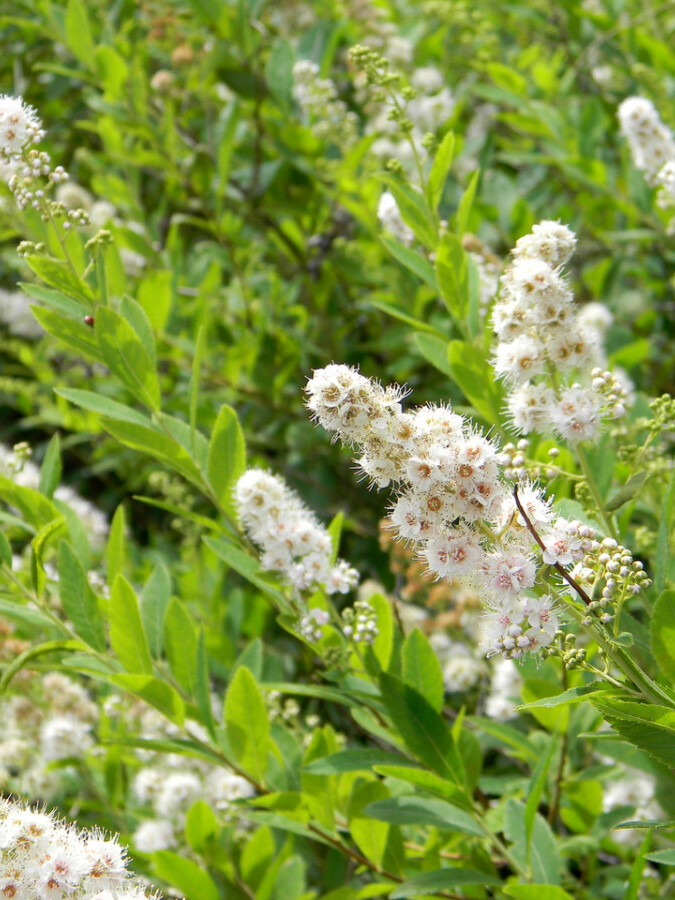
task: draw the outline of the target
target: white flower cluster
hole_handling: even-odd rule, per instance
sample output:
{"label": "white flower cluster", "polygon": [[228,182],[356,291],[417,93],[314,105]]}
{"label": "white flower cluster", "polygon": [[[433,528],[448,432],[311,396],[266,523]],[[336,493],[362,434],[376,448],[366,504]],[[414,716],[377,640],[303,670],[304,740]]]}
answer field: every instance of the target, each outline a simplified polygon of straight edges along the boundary
{"label": "white flower cluster", "polygon": [[[90,539],[96,546],[101,546],[105,542],[108,532],[108,522],[105,514],[67,485],[59,485],[56,489],[53,496],[57,504],[62,503],[73,511],[83,523]],[[32,489],[37,491],[40,481],[40,470],[27,458],[25,453],[18,453],[4,445],[0,444],[0,474],[10,479],[18,485]]]}
{"label": "white flower cluster", "polygon": [[474,654],[467,643],[453,640],[443,632],[436,632],[430,636],[429,641],[437,656],[441,665],[445,690],[449,692],[464,692],[469,690],[477,684],[486,671],[486,666],[483,660],[478,659]]}
{"label": "white flower cluster", "polygon": [[249,538],[261,549],[260,564],[263,570],[278,572],[285,582],[298,591],[320,587],[329,594],[346,593],[358,583],[358,573],[343,561],[332,562],[333,545],[329,533],[282,478],[260,469],[253,468],[246,471],[235,485],[235,500],[241,521]]}
{"label": "white flower cluster", "polygon": [[31,312],[30,305],[36,303],[21,291],[10,291],[0,288],[0,321],[7,329],[14,336],[31,340],[36,340],[44,336],[44,331]]}
{"label": "white flower cluster", "polygon": [[627,138],[636,167],[644,172],[649,184],[655,185],[660,183],[660,174],[665,164],[675,161],[675,141],[671,132],[662,122],[656,109],[649,99],[639,97],[631,97],[624,100],[619,107],[618,116],[622,134]]}
{"label": "white flower cluster", "polygon": [[319,77],[319,66],[308,60],[300,60],[293,66],[293,96],[310,122],[316,138],[328,140],[344,150],[349,149],[358,138],[358,120],[356,114],[349,110],[344,102],[338,98],[337,90],[332,80]]}
{"label": "white flower cluster", "polygon": [[[560,623],[551,596],[535,592],[538,548],[519,513],[515,501],[501,477],[496,446],[448,407],[426,406],[404,413],[400,402],[405,392],[395,384],[385,388],[346,365],[331,365],[314,373],[307,386],[308,408],[319,423],[347,445],[361,448],[357,465],[378,487],[395,486],[397,497],[389,516],[398,538],[414,542],[429,571],[436,576],[463,579],[476,586],[490,612],[484,621],[482,642],[489,655],[500,652],[513,658],[551,643]],[[580,560],[593,544],[581,524],[553,516],[548,504],[536,489],[524,484],[519,491],[520,502],[546,544],[544,563],[568,566]]]}
{"label": "white flower cluster", "polygon": [[19,156],[25,147],[39,142],[45,135],[36,111],[20,98],[2,94],[0,98],[0,155],[11,158]]}
{"label": "white flower cluster", "polygon": [[[137,751],[137,755],[147,763],[136,774],[132,787],[134,797],[141,806],[148,807],[149,816],[139,825],[133,836],[133,844],[138,851],[148,853],[180,846],[183,840],[185,817],[190,807],[198,800],[205,801],[224,824],[243,824],[237,809],[237,802],[253,796],[254,790],[247,780],[224,769],[215,768],[206,761],[177,754],[149,754],[144,751]],[[137,731],[146,739],[175,739],[181,736],[181,731],[153,710],[143,706],[137,719]],[[208,736],[199,723],[190,720],[186,724],[191,734],[203,740],[208,740]],[[132,720],[135,713],[130,710]]]}
{"label": "white flower cluster", "polygon": [[79,831],[73,826],[60,822],[51,814],[28,808],[11,800],[1,799],[0,804],[0,894],[9,900],[109,900],[145,900],[145,889],[127,870],[126,850],[118,842],[116,837],[107,839],[99,830]]}
{"label": "white flower cluster", "polygon": [[396,201],[393,195],[389,192],[384,192],[380,198],[377,211],[378,219],[383,229],[390,232],[392,236],[406,246],[410,246],[414,239],[414,234],[410,228],[406,225],[402,218]]}
{"label": "white flower cluster", "polygon": [[492,675],[489,692],[485,700],[485,713],[488,717],[498,720],[506,720],[516,715],[516,705],[519,701],[521,678],[514,662],[510,659],[499,658],[493,661]]}
{"label": "white flower cluster", "polygon": [[[663,818],[664,813],[656,797],[656,781],[653,776],[643,771],[628,767],[623,767],[622,777],[606,784],[603,797],[603,810],[607,812],[618,807],[633,806],[635,810],[633,817],[627,815],[626,819],[633,818],[641,820],[657,820]],[[612,832],[613,839],[620,843],[635,845],[640,844],[643,838],[644,831],[635,829],[619,829]],[[614,761],[605,758],[608,763]]]}
{"label": "white flower cluster", "polygon": [[[627,138],[636,168],[644,172],[647,182],[654,187],[659,187],[657,198],[658,205],[665,209],[675,207],[675,140],[671,132],[662,122],[657,111],[651,102],[645,98],[631,97],[623,101],[619,108],[618,115],[622,134]],[[675,217],[667,227],[671,234],[675,228]]]}
{"label": "white flower cluster", "polygon": [[[604,371],[600,328],[585,327],[584,318],[577,313],[572,292],[561,270],[574,251],[576,238],[567,226],[551,221],[544,221],[534,226],[531,233],[519,239],[512,253],[513,259],[502,276],[499,296],[493,308],[492,324],[497,341],[492,367],[508,386],[508,408],[515,428],[524,433],[552,430],[562,438],[573,443],[597,438],[604,417],[618,417],[624,414],[627,395],[623,381],[613,373]],[[574,374],[590,373],[592,383],[583,385],[577,381],[569,382]]]}
{"label": "white flower cluster", "polygon": [[48,763],[60,760],[82,758],[93,745],[92,729],[98,720],[98,708],[81,686],[60,673],[50,673],[41,678],[35,676],[22,688],[22,692],[6,699],[0,707],[3,730],[0,746],[0,787],[36,799],[54,795],[58,792],[64,768],[48,769]]}

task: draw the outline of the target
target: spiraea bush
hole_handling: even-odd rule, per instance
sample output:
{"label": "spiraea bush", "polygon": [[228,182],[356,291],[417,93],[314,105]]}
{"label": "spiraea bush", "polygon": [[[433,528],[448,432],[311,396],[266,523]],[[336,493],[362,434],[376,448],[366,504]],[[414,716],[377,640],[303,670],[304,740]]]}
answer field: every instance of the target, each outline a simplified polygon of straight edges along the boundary
{"label": "spiraea bush", "polygon": [[561,900],[655,900],[675,893],[675,554],[673,254],[673,11],[668,5],[609,0],[576,4],[348,1],[270,2],[21,0],[3,9],[0,97],[0,716],[0,893],[10,900],[182,896],[190,900],[352,900],[420,897]]}

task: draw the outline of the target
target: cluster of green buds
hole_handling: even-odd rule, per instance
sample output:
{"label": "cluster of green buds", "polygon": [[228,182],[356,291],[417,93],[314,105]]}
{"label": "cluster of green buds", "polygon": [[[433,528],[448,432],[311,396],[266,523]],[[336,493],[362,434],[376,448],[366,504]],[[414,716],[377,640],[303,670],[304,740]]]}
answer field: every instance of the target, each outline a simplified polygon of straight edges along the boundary
{"label": "cluster of green buds", "polygon": [[44,242],[37,243],[30,241],[21,241],[17,247],[17,254],[21,257],[40,255],[46,252],[46,246]]}
{"label": "cluster of green buds", "polygon": [[364,45],[356,45],[349,50],[349,58],[356,69],[364,73],[368,84],[389,89],[399,88],[401,80],[401,76],[390,71],[389,61],[379,53]]}
{"label": "cluster of green buds", "polygon": [[587,626],[598,620],[604,625],[610,622],[625,599],[648,587],[651,583],[640,561],[634,559],[630,551],[612,538],[605,538],[600,543],[594,542],[593,548],[585,555],[579,568],[574,574],[577,581],[592,585],[591,600],[587,607],[587,614],[582,621]]}

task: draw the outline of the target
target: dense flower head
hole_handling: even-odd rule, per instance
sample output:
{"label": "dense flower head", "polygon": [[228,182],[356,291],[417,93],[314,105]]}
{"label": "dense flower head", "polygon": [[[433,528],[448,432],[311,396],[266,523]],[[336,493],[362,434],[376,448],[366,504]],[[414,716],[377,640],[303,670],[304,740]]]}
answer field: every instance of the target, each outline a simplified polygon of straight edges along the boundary
{"label": "dense flower head", "polygon": [[628,141],[636,167],[645,172],[648,182],[655,184],[659,172],[665,164],[675,159],[675,141],[671,132],[662,122],[656,109],[649,99],[638,97],[629,97],[620,104],[618,114],[621,130]]}
{"label": "dense flower head", "polygon": [[265,570],[278,572],[286,583],[300,592],[320,585],[327,593],[347,593],[358,581],[358,574],[342,561],[332,562],[333,545],[329,534],[295,493],[288,486],[281,477],[260,469],[248,469],[235,485],[235,498],[240,518],[247,534],[260,550],[260,565]]}
{"label": "dense flower head", "polygon": [[[540,550],[529,531],[501,474],[499,447],[448,406],[424,406],[405,412],[400,401],[405,393],[397,384],[385,387],[349,367],[334,364],[315,372],[307,386],[307,405],[315,419],[347,445],[354,447],[358,466],[378,487],[394,486],[394,495],[389,520],[397,538],[412,543],[431,575],[463,581],[478,589],[488,613],[483,618],[483,645],[486,653],[515,657],[551,644],[560,621],[553,602],[538,584],[538,569],[556,562],[563,566],[575,564],[589,548],[589,535],[579,530],[581,524],[553,518],[549,503],[533,485],[521,484],[519,499],[532,524],[545,536],[547,556],[542,560]],[[465,669],[467,679],[470,666],[459,666],[456,677]]]}
{"label": "dense flower head", "polygon": [[79,831],[73,826],[57,821],[53,815],[30,808],[9,800],[1,800],[0,805],[0,893],[12,900],[64,900],[68,898],[92,900],[103,895],[120,900],[141,900],[146,896],[144,889],[128,873],[126,851],[114,837],[110,838],[97,831]]}
{"label": "dense flower head", "polygon": [[29,144],[37,143],[45,135],[35,110],[24,102],[22,98],[2,94],[0,98],[0,155],[11,156],[16,156]]}
{"label": "dense flower head", "polygon": [[[625,413],[628,393],[612,374],[605,371],[606,363],[603,348],[604,336],[612,315],[600,304],[589,304],[590,309],[579,311],[562,268],[574,251],[576,238],[568,227],[557,222],[543,221],[533,227],[532,231],[518,240],[512,254],[512,261],[502,276],[499,295],[492,311],[492,325],[496,340],[493,359],[494,372],[506,382],[508,410],[514,427],[521,432],[552,431],[571,443],[596,439],[604,418],[615,418]],[[574,377],[585,380],[568,383]]]}

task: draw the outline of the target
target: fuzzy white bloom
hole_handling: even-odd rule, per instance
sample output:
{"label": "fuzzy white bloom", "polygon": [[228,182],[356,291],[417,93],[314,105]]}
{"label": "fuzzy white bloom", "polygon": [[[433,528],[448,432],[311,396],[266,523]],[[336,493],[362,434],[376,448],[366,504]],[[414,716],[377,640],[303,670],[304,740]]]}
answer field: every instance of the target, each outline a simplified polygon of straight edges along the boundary
{"label": "fuzzy white bloom", "polygon": [[40,738],[41,751],[45,760],[50,761],[65,759],[71,757],[80,758],[93,746],[93,739],[90,732],[90,725],[70,715],[52,716],[45,721],[41,729]]}
{"label": "fuzzy white bloom", "polygon": [[644,172],[649,184],[656,184],[658,173],[666,163],[675,159],[675,141],[671,132],[662,122],[654,106],[648,99],[639,97],[629,97],[621,103],[618,112],[621,131],[628,141],[636,168]]}
{"label": "fuzzy white bloom", "polygon": [[342,561],[332,562],[333,545],[329,533],[280,477],[259,469],[250,469],[238,480],[234,493],[239,515],[248,536],[261,550],[260,562],[262,569],[278,572],[286,583],[301,592],[319,584],[329,593],[346,593],[358,583],[358,573]]}
{"label": "fuzzy white bloom", "polygon": [[[502,276],[499,295],[492,309],[492,325],[496,340],[493,361],[494,372],[507,383],[507,407],[514,427],[522,433],[552,431],[571,443],[595,440],[604,420],[624,414],[630,397],[612,374],[604,372],[601,380],[594,373],[607,367],[602,344],[611,318],[610,311],[600,304],[590,304],[578,312],[562,268],[574,251],[576,238],[567,226],[551,221],[543,221],[533,227],[531,233],[520,238],[512,252],[512,261]],[[570,376],[584,376],[590,384],[569,383]]]}
{"label": "fuzzy white bloom", "polygon": [[467,645],[461,642],[452,640],[444,632],[434,632],[429,639],[430,643],[437,655],[442,669],[445,690],[449,692],[463,692],[469,690],[478,682],[485,672],[485,665],[482,660],[477,659]]}
{"label": "fuzzy white bloom", "polygon": [[491,686],[485,702],[485,711],[487,716],[499,720],[503,720],[513,717],[516,713],[516,705],[519,700],[519,696],[521,681],[520,675],[512,659],[496,658],[493,663]]}
{"label": "fuzzy white bloom", "polygon": [[53,815],[32,810],[10,800],[0,800],[0,890],[5,897],[21,900],[94,900],[103,896],[119,900],[142,900],[146,892],[127,870],[126,850],[117,841],[117,837],[107,838],[97,831],[79,831],[73,826],[58,822]]}
{"label": "fuzzy white bloom", "polygon": [[176,840],[173,825],[168,819],[153,819],[142,822],[133,834],[133,843],[137,850],[143,853],[151,853],[162,850],[170,849],[176,844]]}
{"label": "fuzzy white bloom", "polygon": [[18,97],[14,97],[2,94],[0,98],[0,154],[7,156],[17,156],[27,145],[39,142],[45,134],[35,110]]}
{"label": "fuzzy white bloom", "polygon": [[195,800],[199,799],[202,793],[202,783],[200,778],[194,773],[187,771],[178,771],[167,776],[164,780],[154,801],[154,808],[160,816],[169,818],[183,815]]}
{"label": "fuzzy white bloom", "polygon": [[[501,477],[496,445],[447,407],[426,406],[404,413],[400,402],[405,392],[396,385],[384,387],[346,366],[332,365],[316,371],[307,386],[307,405],[315,419],[349,446],[356,445],[357,465],[379,488],[393,484],[396,494],[390,513],[390,526],[399,539],[414,542],[419,557],[438,578],[458,579],[479,590],[490,613],[484,623],[483,644],[489,656],[499,652],[508,657],[549,645],[557,629],[557,616],[548,600],[540,602],[526,593],[535,586],[540,551]],[[522,483],[519,498],[532,523],[549,540],[552,553],[563,535],[570,563],[577,559],[577,525],[558,520],[552,529],[550,506],[536,488]],[[568,565],[568,559],[560,549],[561,565]],[[469,665],[459,666],[468,679]]]}
{"label": "fuzzy white bloom", "polygon": [[229,811],[231,807],[239,801],[253,797],[255,793],[253,786],[245,779],[224,769],[216,769],[208,774],[206,781],[206,796],[217,811]]}
{"label": "fuzzy white bloom", "polygon": [[6,326],[11,335],[35,341],[44,335],[44,330],[32,313],[30,306],[36,302],[20,291],[6,291],[0,287],[0,322]]}
{"label": "fuzzy white bloom", "polygon": [[[606,812],[621,806],[631,806],[635,808],[634,818],[644,820],[663,819],[664,813],[656,797],[656,781],[654,777],[642,771],[630,768],[626,768],[622,777],[607,783],[604,787],[603,808]],[[631,829],[620,829],[612,831],[612,838],[617,842],[632,845],[638,845],[642,841],[644,834],[643,830]]]}
{"label": "fuzzy white bloom", "polygon": [[380,198],[378,206],[378,219],[382,227],[393,235],[398,240],[408,247],[414,241],[414,234],[410,228],[405,224],[402,218],[396,201],[392,194],[388,192],[384,192]]}

